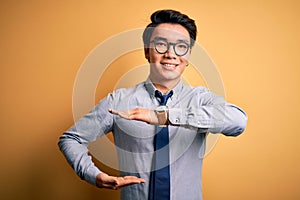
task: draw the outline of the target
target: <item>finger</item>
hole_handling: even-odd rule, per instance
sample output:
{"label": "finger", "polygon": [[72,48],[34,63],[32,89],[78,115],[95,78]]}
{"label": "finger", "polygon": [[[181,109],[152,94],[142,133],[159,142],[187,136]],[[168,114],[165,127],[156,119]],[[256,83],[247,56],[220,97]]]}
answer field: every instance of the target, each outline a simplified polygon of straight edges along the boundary
{"label": "finger", "polygon": [[123,178],[127,181],[135,182],[139,183],[143,183],[147,181],[145,179],[134,176],[126,176]]}
{"label": "finger", "polygon": [[103,173],[102,175],[101,184],[102,185],[104,186],[105,184],[105,186],[110,185],[115,186],[113,185],[117,185],[117,181],[118,181],[117,177],[113,176],[109,176],[109,175]]}
{"label": "finger", "polygon": [[130,185],[135,184],[139,184],[147,182],[145,180],[145,179],[140,178],[133,176],[125,176],[124,178],[120,177],[118,183],[119,181],[118,188],[119,188]]}
{"label": "finger", "polygon": [[101,188],[102,186],[102,188],[111,189],[115,190],[119,188],[118,187],[117,185],[107,184],[102,184]]}
{"label": "finger", "polygon": [[110,109],[108,111],[113,114],[117,115],[125,119],[129,119],[127,120],[131,119],[132,116],[131,111],[122,111]]}
{"label": "finger", "polygon": [[153,110],[151,110],[148,112],[148,116],[150,120],[149,123],[150,124],[158,124],[158,120],[157,116]]}
{"label": "finger", "polygon": [[109,112],[113,114],[116,114],[117,116],[118,112],[117,110],[109,109],[108,110]]}
{"label": "finger", "polygon": [[118,111],[118,115],[123,118],[126,119],[130,119],[131,116],[132,115],[127,112],[129,111]]}

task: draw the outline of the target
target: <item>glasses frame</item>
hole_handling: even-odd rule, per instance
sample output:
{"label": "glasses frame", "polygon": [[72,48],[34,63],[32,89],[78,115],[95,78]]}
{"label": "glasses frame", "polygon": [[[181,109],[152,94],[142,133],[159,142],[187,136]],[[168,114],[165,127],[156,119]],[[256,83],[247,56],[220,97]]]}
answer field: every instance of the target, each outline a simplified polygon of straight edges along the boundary
{"label": "glasses frame", "polygon": [[[174,53],[178,56],[183,56],[187,54],[190,48],[190,46],[187,42],[183,41],[176,42],[176,43],[166,41],[168,40],[161,39],[154,39],[151,41],[149,42],[154,44],[154,47],[157,53],[162,54],[164,54],[168,52],[170,48],[170,46],[173,46]],[[176,50],[175,46],[179,44],[180,44],[182,43],[186,44],[188,48],[187,49],[185,53],[183,54],[182,55],[177,53]],[[165,52],[162,52],[157,49],[156,44],[159,41],[163,41],[167,43],[167,48]]]}

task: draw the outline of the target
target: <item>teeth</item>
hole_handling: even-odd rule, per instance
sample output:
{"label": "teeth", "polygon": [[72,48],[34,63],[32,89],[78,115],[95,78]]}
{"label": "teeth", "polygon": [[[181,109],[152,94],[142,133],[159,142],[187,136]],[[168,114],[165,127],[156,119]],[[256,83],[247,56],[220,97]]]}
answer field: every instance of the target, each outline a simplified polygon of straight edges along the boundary
{"label": "teeth", "polygon": [[170,67],[177,66],[175,64],[164,64],[164,66]]}

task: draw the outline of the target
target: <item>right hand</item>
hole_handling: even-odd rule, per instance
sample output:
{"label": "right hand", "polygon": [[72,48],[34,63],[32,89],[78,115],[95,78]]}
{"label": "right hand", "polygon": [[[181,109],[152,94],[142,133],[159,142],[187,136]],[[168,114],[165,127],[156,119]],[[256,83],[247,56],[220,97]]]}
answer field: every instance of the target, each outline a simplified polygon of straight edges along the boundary
{"label": "right hand", "polygon": [[102,188],[112,189],[116,190],[122,187],[134,184],[139,184],[147,182],[144,180],[146,179],[139,178],[135,176],[128,176],[120,177],[110,176],[104,173],[101,173],[96,176],[96,183],[97,187]]}
{"label": "right hand", "polygon": [[137,120],[145,122],[149,124],[159,124],[157,116],[154,110],[151,110],[143,108],[134,108],[136,109],[121,111],[122,110],[117,110],[109,109],[109,112],[113,114],[117,115],[125,119],[130,120]]}

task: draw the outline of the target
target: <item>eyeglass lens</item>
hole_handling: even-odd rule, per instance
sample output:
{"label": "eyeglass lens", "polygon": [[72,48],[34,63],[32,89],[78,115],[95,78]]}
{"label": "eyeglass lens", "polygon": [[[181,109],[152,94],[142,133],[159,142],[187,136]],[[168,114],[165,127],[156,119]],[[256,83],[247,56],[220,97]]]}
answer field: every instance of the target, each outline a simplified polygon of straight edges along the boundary
{"label": "eyeglass lens", "polygon": [[169,50],[170,46],[173,46],[174,51],[176,55],[181,56],[185,55],[188,51],[189,47],[189,45],[184,42],[172,43],[168,42],[164,40],[153,40],[155,48],[158,53],[163,54],[167,52]]}

